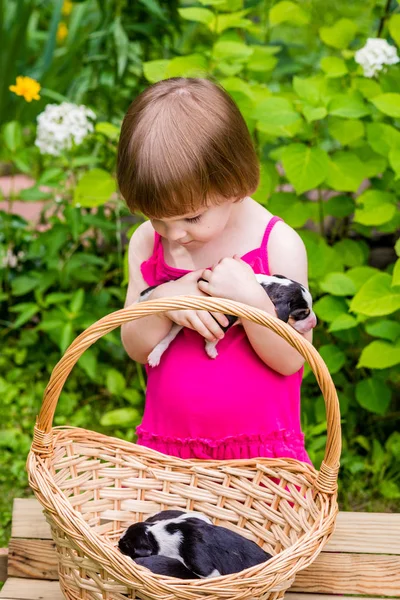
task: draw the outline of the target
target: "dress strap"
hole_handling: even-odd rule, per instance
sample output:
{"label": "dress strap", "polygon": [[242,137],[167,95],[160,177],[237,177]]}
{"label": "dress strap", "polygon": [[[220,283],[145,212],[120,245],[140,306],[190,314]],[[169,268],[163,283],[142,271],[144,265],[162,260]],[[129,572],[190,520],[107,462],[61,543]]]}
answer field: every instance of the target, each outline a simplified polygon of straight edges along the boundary
{"label": "dress strap", "polygon": [[269,267],[268,248],[268,243],[271,232],[273,228],[277,222],[284,221],[280,217],[274,216],[269,221],[264,234],[261,244],[260,248],[260,252],[262,259],[264,269],[266,274],[271,275]]}

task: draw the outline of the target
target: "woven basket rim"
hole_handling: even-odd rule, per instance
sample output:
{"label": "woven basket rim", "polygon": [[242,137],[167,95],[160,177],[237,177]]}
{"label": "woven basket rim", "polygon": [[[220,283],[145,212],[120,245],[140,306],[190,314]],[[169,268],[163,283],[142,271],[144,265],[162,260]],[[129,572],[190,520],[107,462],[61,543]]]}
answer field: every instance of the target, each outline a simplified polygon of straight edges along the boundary
{"label": "woven basket rim", "polygon": [[[176,592],[177,587],[212,587],[226,578],[230,578],[229,585],[245,575],[249,586],[257,581],[262,574],[277,573],[277,583],[288,578],[280,572],[280,564],[285,561],[287,557],[293,558],[297,551],[302,555],[299,551],[322,525],[328,530],[331,522],[335,520],[338,511],[336,498],[336,494],[329,494],[315,489],[315,494],[319,496],[323,502],[318,516],[308,531],[298,540],[294,544],[283,550],[264,563],[261,572],[251,575],[252,571],[260,570],[260,565],[256,565],[243,570],[236,574],[224,575],[209,579],[191,580],[182,580],[152,573],[151,577],[156,579],[169,592]],[[56,506],[56,496],[60,501],[61,505],[68,508],[73,514],[75,524],[79,526],[80,534],[85,536],[84,540],[88,539],[87,533],[96,541],[97,561],[100,555],[104,556],[105,546],[119,561],[123,569],[140,578],[142,573],[148,574],[148,570],[136,564],[133,560],[119,552],[115,545],[92,529],[83,518],[81,513],[73,508],[68,499],[55,482],[48,466],[52,461],[54,455],[42,459],[37,453],[30,451],[28,456],[27,467],[30,478],[34,476],[36,469],[42,468],[42,473],[47,482],[51,484],[52,494],[46,496],[48,502],[45,511],[50,503],[57,514],[66,514]],[[67,432],[83,432],[103,438],[109,443],[110,439],[132,447],[137,448],[136,444],[115,438],[89,430],[76,427],[60,426],[52,429]],[[222,468],[230,463],[253,462],[255,467],[257,463],[277,463],[280,459],[260,457],[259,459],[239,459],[232,461],[204,461],[199,458],[198,463],[215,462]],[[317,476],[318,472],[313,466],[294,459],[284,459],[285,463],[289,461],[300,466],[304,466]],[[83,552],[87,553],[87,547],[74,537],[74,542]],[[146,452],[158,460],[160,453],[146,447]],[[177,457],[168,457],[179,463],[183,462],[189,471],[190,463]],[[126,577],[118,573],[113,576],[122,581]],[[307,566],[307,563],[293,571],[296,572]],[[58,439],[55,435],[54,442],[56,448]],[[320,543],[319,552],[324,545]],[[107,565],[106,570],[113,571]],[[285,471],[285,465],[280,467]],[[127,582],[132,583],[128,578]]]}

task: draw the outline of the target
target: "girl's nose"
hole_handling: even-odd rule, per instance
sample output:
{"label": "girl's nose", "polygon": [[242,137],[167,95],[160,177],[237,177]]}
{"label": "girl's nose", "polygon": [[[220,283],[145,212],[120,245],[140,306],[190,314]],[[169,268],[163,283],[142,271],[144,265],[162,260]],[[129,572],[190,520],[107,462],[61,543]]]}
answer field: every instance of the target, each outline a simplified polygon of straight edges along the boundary
{"label": "girl's nose", "polygon": [[185,238],[186,236],[186,231],[181,228],[168,228],[166,234],[166,236],[168,240],[173,242],[178,241]]}

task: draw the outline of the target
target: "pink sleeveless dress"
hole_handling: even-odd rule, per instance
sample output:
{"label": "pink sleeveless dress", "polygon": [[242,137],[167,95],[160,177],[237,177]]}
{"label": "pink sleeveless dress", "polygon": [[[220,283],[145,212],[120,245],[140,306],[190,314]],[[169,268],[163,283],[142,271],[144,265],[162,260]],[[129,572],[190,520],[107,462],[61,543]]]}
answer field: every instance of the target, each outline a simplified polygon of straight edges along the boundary
{"label": "pink sleeveless dress", "polygon": [[[163,355],[159,367],[147,367],[148,380],[144,414],[141,425],[137,429],[137,443],[169,455],[185,458],[216,459],[242,459],[258,457],[289,457],[310,463],[304,444],[304,438],[300,426],[300,393],[302,370],[290,376],[283,376],[268,367],[253,350],[242,326],[231,327],[217,346],[219,356],[213,360],[206,355],[204,339],[195,331],[184,327]],[[161,237],[155,232],[155,243],[152,256],[141,265],[142,276],[149,286],[158,285],[182,276],[189,272],[169,266],[165,262]],[[272,228],[281,219],[273,217],[267,227],[260,247],[249,252],[241,258],[253,268],[255,273],[269,274],[267,245]]]}

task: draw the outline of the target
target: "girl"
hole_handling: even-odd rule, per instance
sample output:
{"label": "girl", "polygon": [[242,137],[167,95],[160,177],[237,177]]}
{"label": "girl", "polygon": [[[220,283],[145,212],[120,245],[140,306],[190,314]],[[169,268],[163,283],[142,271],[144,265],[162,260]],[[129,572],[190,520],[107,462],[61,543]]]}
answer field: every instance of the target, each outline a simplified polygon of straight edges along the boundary
{"label": "girl", "polygon": [[[129,243],[129,283],[125,306],[134,303],[143,289],[157,284],[150,298],[191,295],[223,297],[255,306],[275,315],[274,307],[253,273],[282,274],[307,286],[307,260],[304,246],[298,234],[250,197],[259,183],[259,166],[247,127],[236,105],[223,89],[206,79],[172,78],[152,85],[135,99],[124,118],[119,145],[117,176],[120,189],[131,211],[140,211],[150,219],[136,230]],[[262,457],[290,457],[309,462],[300,427],[300,393],[303,359],[288,343],[262,326],[243,320],[243,327],[233,327],[224,334],[219,325],[227,325],[227,318],[222,314],[188,310],[177,310],[127,323],[122,326],[122,341],[129,357],[144,364],[148,355],[175,323],[185,326],[163,356],[159,366],[147,369],[148,379],[143,423],[137,428],[138,443],[167,454],[184,458],[227,459]],[[218,341],[218,358],[212,360],[204,353],[204,339]],[[305,336],[311,341],[311,332]]]}

